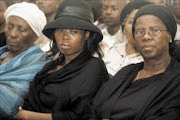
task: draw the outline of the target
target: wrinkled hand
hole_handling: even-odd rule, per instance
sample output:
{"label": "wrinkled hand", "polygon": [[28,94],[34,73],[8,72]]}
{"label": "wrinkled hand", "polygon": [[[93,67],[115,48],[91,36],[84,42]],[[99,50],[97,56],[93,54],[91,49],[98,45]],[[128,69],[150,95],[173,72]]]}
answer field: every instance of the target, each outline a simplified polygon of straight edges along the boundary
{"label": "wrinkled hand", "polygon": [[30,120],[31,112],[32,111],[28,111],[21,108],[23,107],[19,107],[19,111],[16,115],[15,118],[19,119],[20,120]]}

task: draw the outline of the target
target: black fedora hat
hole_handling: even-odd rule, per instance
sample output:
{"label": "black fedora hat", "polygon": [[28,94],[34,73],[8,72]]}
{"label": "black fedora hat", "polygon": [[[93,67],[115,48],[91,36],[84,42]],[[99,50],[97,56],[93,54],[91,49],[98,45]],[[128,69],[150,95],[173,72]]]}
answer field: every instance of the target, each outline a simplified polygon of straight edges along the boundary
{"label": "black fedora hat", "polygon": [[103,36],[100,29],[96,26],[93,24],[94,20],[94,15],[93,15],[91,7],[83,0],[64,0],[59,6],[57,10],[56,15],[53,21],[49,23],[44,27],[43,31],[42,31],[44,35],[51,39],[55,38],[54,37],[54,33],[55,29],[76,29],[85,30],[97,33],[98,37],[99,35],[100,40],[102,40]]}

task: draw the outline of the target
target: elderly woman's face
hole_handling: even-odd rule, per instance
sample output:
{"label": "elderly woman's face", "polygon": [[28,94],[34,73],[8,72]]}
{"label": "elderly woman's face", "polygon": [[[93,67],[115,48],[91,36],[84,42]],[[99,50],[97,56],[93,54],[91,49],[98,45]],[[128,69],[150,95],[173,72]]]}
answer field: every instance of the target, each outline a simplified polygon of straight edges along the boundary
{"label": "elderly woman's face", "polygon": [[172,38],[165,25],[159,18],[153,15],[144,15],[140,17],[136,20],[135,31],[135,40],[137,45],[136,45],[138,50],[144,58],[149,59],[154,59],[160,58],[160,59],[169,54],[169,43],[172,39]]}
{"label": "elderly woman's face", "polygon": [[83,51],[84,47],[85,39],[86,41],[89,37],[90,32],[86,32],[82,30],[72,29],[56,29],[55,32],[55,37],[57,45],[61,53],[65,55],[66,56],[75,55],[81,53]]}
{"label": "elderly woman's face", "polygon": [[34,45],[34,41],[36,37],[37,37],[28,24],[28,23],[19,17],[15,16],[10,16],[8,19],[5,30],[7,40],[7,44],[9,51],[15,54],[19,54],[28,49]]}
{"label": "elderly woman's face", "polygon": [[135,46],[135,40],[133,39],[132,32],[132,26],[135,14],[136,14],[138,10],[136,9],[137,10],[133,10],[129,15],[124,27],[124,31],[123,31],[126,37],[127,37],[128,43],[128,44],[132,44],[130,45]]}

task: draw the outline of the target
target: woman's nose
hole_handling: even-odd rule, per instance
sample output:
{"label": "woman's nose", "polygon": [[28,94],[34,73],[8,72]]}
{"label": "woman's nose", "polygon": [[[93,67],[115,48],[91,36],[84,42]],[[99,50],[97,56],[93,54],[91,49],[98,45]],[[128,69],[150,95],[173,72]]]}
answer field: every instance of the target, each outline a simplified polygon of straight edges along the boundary
{"label": "woman's nose", "polygon": [[14,28],[10,30],[9,30],[11,38],[12,37],[17,37],[18,33],[18,31]]}
{"label": "woman's nose", "polygon": [[65,40],[69,39],[69,32],[66,30],[64,30],[63,33],[63,39]]}
{"label": "woman's nose", "polygon": [[147,30],[144,34],[142,39],[147,40],[148,40],[152,38],[152,34],[148,31]]}

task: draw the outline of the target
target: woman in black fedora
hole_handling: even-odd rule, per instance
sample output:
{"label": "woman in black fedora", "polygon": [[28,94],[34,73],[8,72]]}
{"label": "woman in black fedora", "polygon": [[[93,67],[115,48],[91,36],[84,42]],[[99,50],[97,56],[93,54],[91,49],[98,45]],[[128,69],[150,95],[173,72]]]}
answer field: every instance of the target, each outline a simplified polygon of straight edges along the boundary
{"label": "woman in black fedora", "polygon": [[108,74],[105,66],[103,61],[99,58],[94,58],[91,54],[97,53],[100,57],[99,47],[99,43],[103,37],[101,32],[93,23],[93,16],[91,8],[89,7],[87,3],[81,0],[67,0],[62,2],[58,8],[54,21],[51,22],[44,27],[43,33],[52,40],[52,44],[51,53],[48,57],[53,57],[59,52],[59,57],[45,65],[43,69],[35,76],[34,80],[30,83],[29,93],[24,102],[23,106],[19,108],[19,112],[16,116],[16,118],[21,119],[52,120],[78,120],[82,115],[82,113],[90,100],[94,97],[96,93],[103,83],[108,80]]}

